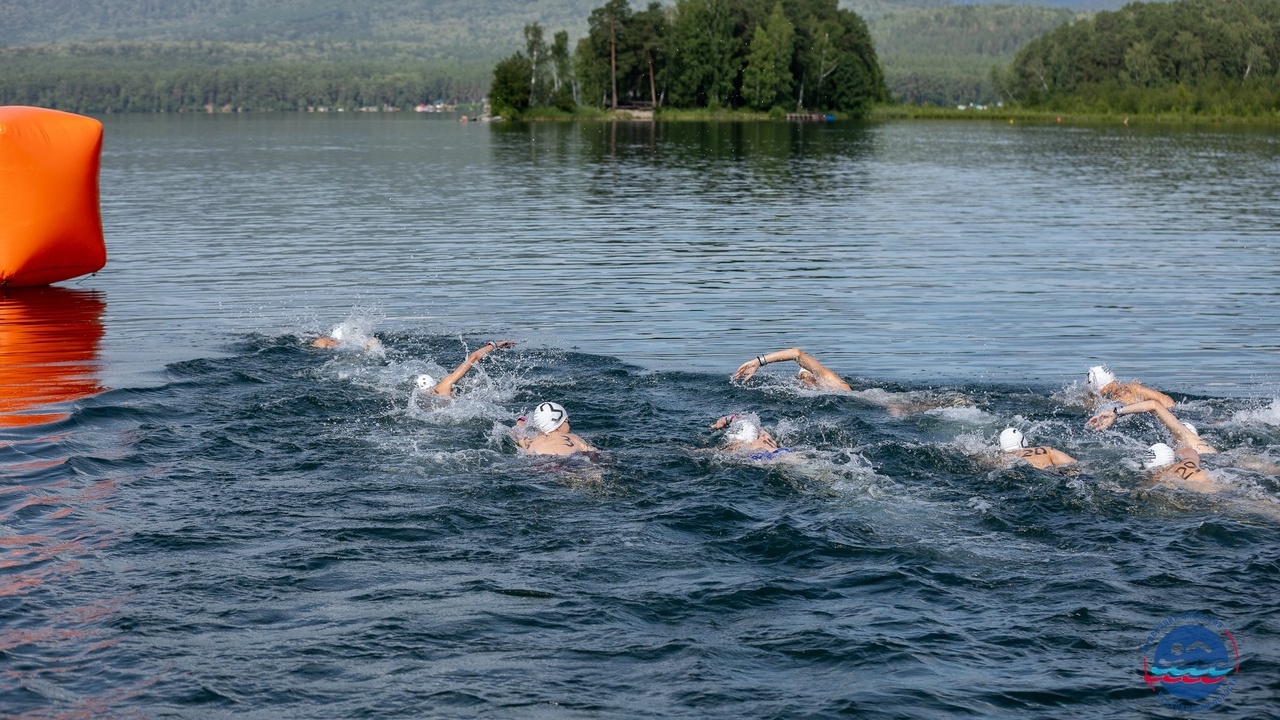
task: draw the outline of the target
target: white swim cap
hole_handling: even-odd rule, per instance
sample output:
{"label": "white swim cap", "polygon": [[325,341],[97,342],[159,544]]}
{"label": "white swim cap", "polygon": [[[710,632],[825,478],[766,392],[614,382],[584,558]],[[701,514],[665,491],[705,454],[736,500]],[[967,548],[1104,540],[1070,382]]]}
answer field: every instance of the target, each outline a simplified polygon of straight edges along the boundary
{"label": "white swim cap", "polygon": [[415,381],[416,387],[421,390],[426,391],[433,389],[438,384],[435,378],[429,374],[424,373],[416,376]]}
{"label": "white swim cap", "polygon": [[1116,381],[1116,377],[1105,365],[1091,367],[1088,372],[1088,381],[1090,386],[1093,391],[1097,392],[1111,383]]}
{"label": "white swim cap", "polygon": [[1000,433],[999,440],[1001,448],[1004,452],[1014,452],[1026,446],[1026,442],[1022,432],[1014,428],[1007,428]]}
{"label": "white swim cap", "polygon": [[754,442],[759,436],[760,429],[758,424],[751,418],[735,418],[731,423],[726,434],[726,439],[734,442],[745,443]]}
{"label": "white swim cap", "polygon": [[530,422],[535,428],[544,433],[550,433],[554,431],[567,421],[568,417],[566,410],[559,404],[552,402],[544,402],[535,409]]}
{"label": "white swim cap", "polygon": [[1198,432],[1195,426],[1189,422],[1183,421],[1182,424],[1184,426],[1194,434],[1198,436]]}
{"label": "white swim cap", "polygon": [[1175,453],[1171,447],[1164,443],[1157,443],[1150,446],[1149,450],[1150,456],[1145,465],[1146,469],[1157,469],[1174,463],[1176,459]]}

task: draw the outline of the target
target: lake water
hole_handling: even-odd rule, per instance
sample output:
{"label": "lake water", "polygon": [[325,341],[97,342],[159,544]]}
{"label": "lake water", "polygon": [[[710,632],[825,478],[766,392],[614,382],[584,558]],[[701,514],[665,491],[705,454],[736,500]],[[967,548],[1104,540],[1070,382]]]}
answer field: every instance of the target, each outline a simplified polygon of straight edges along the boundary
{"label": "lake water", "polygon": [[[885,717],[1176,717],[1177,694],[1143,682],[1147,647],[1165,619],[1196,612],[1221,623],[1240,654],[1230,689],[1212,693],[1212,717],[1265,718],[1280,702],[1280,367],[1280,134],[1249,129],[901,122],[878,124],[465,124],[410,115],[107,116],[100,189],[109,265],[96,276],[0,299],[0,717]],[[1227,491],[1211,498],[1148,485],[1140,465],[1146,446],[1170,437],[1150,418],[1127,418],[1105,433],[1086,432],[1085,369],[1102,363],[1175,395],[1177,413],[1222,451],[1205,462]],[[577,431],[603,451],[598,461],[538,462],[517,454],[505,428],[544,399],[563,403]],[[728,379],[742,361],[786,347],[803,347],[855,387],[845,394],[801,390],[787,362],[742,385]],[[724,413],[753,413],[794,453],[779,461],[751,462],[718,453],[710,422]],[[445,374],[483,341],[509,338],[518,346],[483,359],[451,406],[431,411],[412,392],[417,373]],[[995,458],[996,435],[1011,425],[1082,460],[1078,472],[1040,472]],[[311,349],[309,340],[334,328],[382,341],[378,351]]]}

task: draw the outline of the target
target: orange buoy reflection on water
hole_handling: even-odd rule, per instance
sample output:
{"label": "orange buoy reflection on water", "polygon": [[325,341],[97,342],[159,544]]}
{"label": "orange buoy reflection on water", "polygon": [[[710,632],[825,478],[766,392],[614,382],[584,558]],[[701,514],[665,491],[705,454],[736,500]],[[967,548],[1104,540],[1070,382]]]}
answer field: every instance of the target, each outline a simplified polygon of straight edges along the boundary
{"label": "orange buoy reflection on water", "polygon": [[44,287],[10,291],[0,295],[0,427],[16,427],[43,424],[67,418],[68,411],[52,407],[96,394],[103,390],[99,380],[99,344],[104,333],[101,318],[106,306],[102,293],[56,287]]}

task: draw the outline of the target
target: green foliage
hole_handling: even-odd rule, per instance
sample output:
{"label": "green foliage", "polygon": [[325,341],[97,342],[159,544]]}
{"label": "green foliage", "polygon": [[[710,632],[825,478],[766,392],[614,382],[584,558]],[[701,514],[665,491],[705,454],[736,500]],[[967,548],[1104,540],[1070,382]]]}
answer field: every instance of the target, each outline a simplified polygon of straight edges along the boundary
{"label": "green foliage", "polygon": [[766,110],[789,99],[794,81],[790,66],[794,55],[795,31],[780,2],[775,4],[765,25],[756,27],[748,55],[743,78],[743,93],[747,104],[761,110]]}
{"label": "green foliage", "polygon": [[1275,115],[1280,109],[1280,80],[1273,69],[1280,65],[1280,3],[1275,0],[1180,0],[1171,3],[1131,4],[1116,12],[1104,12],[1089,20],[1068,25],[1027,45],[1001,77],[1002,90],[1012,99],[1026,106],[1055,109],[1084,108],[1097,112],[1131,112],[1191,115],[1218,114]]}
{"label": "green foliage", "polygon": [[611,0],[590,13],[588,35],[579,42],[575,56],[582,103],[602,107],[652,102],[655,106],[770,109],[774,106],[837,110],[857,116],[871,104],[888,98],[882,72],[865,23],[855,14],[838,8],[836,0],[677,0],[673,8],[651,3],[644,11],[632,12],[627,0]]}
{"label": "green foliage", "polygon": [[494,80],[489,92],[489,96],[492,112],[503,117],[514,118],[531,106],[529,87],[529,82],[533,69],[532,63],[522,53],[518,52],[496,64],[494,71]]}

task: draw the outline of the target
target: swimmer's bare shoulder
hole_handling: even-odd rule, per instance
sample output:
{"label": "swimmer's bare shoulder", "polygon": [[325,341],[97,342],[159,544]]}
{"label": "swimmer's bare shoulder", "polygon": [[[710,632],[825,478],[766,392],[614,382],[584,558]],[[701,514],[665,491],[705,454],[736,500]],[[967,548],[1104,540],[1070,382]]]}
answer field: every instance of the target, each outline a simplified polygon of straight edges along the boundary
{"label": "swimmer's bare shoulder", "polygon": [[1026,462],[1039,469],[1044,470],[1075,465],[1078,461],[1065,453],[1048,446],[1026,447],[1011,454],[1017,458]]}
{"label": "swimmer's bare shoulder", "polygon": [[569,455],[580,452],[597,452],[596,448],[574,433],[564,433],[546,434],[527,439],[522,445],[523,449],[532,454],[549,455]]}

